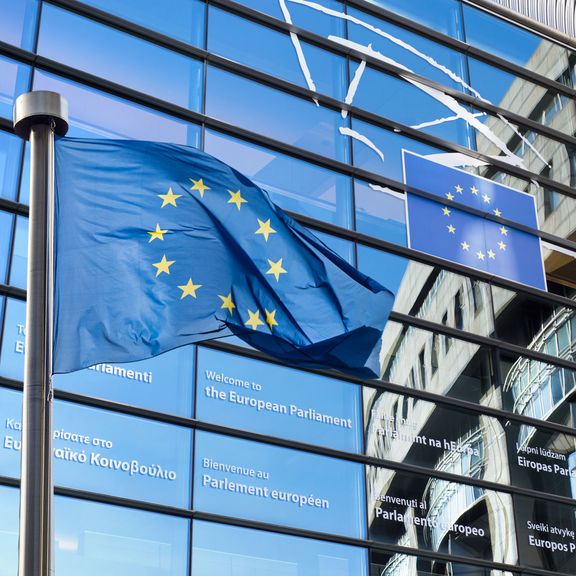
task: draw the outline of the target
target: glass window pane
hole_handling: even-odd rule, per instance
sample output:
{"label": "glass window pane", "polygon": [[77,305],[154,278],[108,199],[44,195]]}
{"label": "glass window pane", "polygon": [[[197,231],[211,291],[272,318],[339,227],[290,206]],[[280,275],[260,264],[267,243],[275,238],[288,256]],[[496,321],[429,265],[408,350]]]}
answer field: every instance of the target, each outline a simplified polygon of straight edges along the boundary
{"label": "glass window pane", "polygon": [[9,199],[15,199],[17,189],[23,141],[18,137],[12,134],[0,130],[0,196]]}
{"label": "glass window pane", "polygon": [[[200,111],[203,66],[201,62],[110,28],[47,4],[43,8],[38,47],[38,53],[57,61],[162,99],[196,111]],[[62,30],[67,30],[66,34],[62,36]]]}
{"label": "glass window pane", "polygon": [[[489,352],[475,344],[439,335],[442,353],[437,355],[438,366],[433,375],[431,359],[431,348],[434,333],[389,321],[384,331],[381,358],[383,379],[403,386],[420,388],[439,395],[452,397],[497,408],[501,407],[500,389],[493,375],[492,362]],[[416,383],[413,374],[418,374]]]}
{"label": "glass window pane", "polygon": [[357,247],[358,265],[358,269],[384,286],[397,295],[402,284],[404,275],[409,262],[406,258],[359,244]]}
{"label": "glass window pane", "polygon": [[[464,55],[441,44],[354,8],[350,8],[348,12],[350,16],[348,23],[348,38],[361,46],[371,46],[373,50],[403,67],[439,83],[463,91],[467,79],[467,75]],[[402,0],[368,0],[403,16],[408,16],[414,20],[414,13],[427,11],[431,19],[435,20],[433,27],[438,30],[437,24],[450,23],[454,31],[459,27],[458,3],[454,0],[435,0],[434,5],[427,0],[419,0],[409,3]],[[461,78],[459,83],[455,77]]]}
{"label": "glass window pane", "polygon": [[30,75],[30,68],[13,60],[0,56],[0,116],[12,120],[12,111],[15,98],[20,94],[29,91]]}
{"label": "glass window pane", "polygon": [[365,536],[364,490],[362,480],[363,468],[359,463],[338,460],[324,456],[198,431],[196,435],[195,457],[194,504],[196,510],[331,533],[361,538]]}
{"label": "glass window pane", "polygon": [[512,564],[517,562],[513,516],[510,512],[512,507],[512,499],[510,495],[469,485],[444,480],[432,477],[415,475],[367,465],[367,478],[369,533],[370,537],[380,542],[453,554]]}
{"label": "glass window pane", "polygon": [[515,422],[507,422],[505,427],[510,455],[510,471],[513,484],[520,487],[571,498],[576,498],[576,438],[565,434],[561,434],[526,425],[522,425]]}
{"label": "glass window pane", "polygon": [[[61,401],[56,401],[54,409],[54,461],[54,479],[55,485],[185,508],[189,507],[190,493],[192,430],[149,420]],[[0,388],[0,415],[5,428],[5,435],[0,446],[0,474],[19,478],[20,467],[21,393]]]}
{"label": "glass window pane", "polygon": [[[326,36],[333,34],[344,36],[344,24],[342,20],[325,14],[308,6],[295,4],[286,1],[286,6],[291,20],[296,26],[310,30],[317,34]],[[280,2],[272,2],[269,0],[239,0],[239,3],[254,9],[268,14],[284,21],[285,19]],[[344,10],[342,2],[335,0],[323,0],[322,5],[328,9],[343,12]]]}
{"label": "glass window pane", "polygon": [[[339,135],[339,128],[347,124],[338,112],[317,106],[313,102],[298,98],[213,67],[209,67],[207,77],[206,113],[221,120],[263,135],[343,162],[348,159],[346,140]],[[232,93],[234,98],[229,98]]]}
{"label": "glass window pane", "polygon": [[150,512],[57,496],[55,500],[55,565],[57,573],[62,576],[95,576],[123,574],[136,574],[144,576],[185,576],[188,572],[188,548],[190,524],[186,519]]}
{"label": "glass window pane", "polygon": [[438,404],[397,394],[379,389],[364,387],[363,392],[366,434],[366,454],[380,459],[416,465],[469,478],[481,479],[504,484],[509,484],[508,463],[504,428],[497,419],[482,415],[457,410]]}
{"label": "glass window pane", "polygon": [[182,347],[147,360],[125,364],[99,364],[87,369],[67,374],[53,375],[55,388],[150,409],[156,411],[176,414],[188,417],[192,416],[193,397],[194,347]]}
{"label": "glass window pane", "polygon": [[403,182],[402,150],[406,149],[422,155],[444,153],[446,151],[409,138],[401,134],[393,132],[354,118],[352,122],[352,127],[355,135],[352,139],[354,165],[358,167],[393,179],[399,182]]}
{"label": "glass window pane", "polygon": [[240,428],[266,434],[353,452],[361,451],[362,438],[360,404],[360,388],[354,384],[288,368],[199,347],[198,376],[197,418],[235,428]]}
{"label": "glass window pane", "polygon": [[244,528],[200,521],[195,521],[193,527],[192,574],[228,576],[244,574],[252,576],[351,576],[367,576],[366,551],[361,548]]}
{"label": "glass window pane", "polygon": [[349,177],[287,155],[214,131],[206,130],[204,145],[205,150],[241,172],[267,191],[274,202],[284,209],[307,215],[317,219],[327,221],[347,228],[351,227],[352,213],[351,185]]}
{"label": "glass window pane", "polygon": [[99,9],[184,42],[197,46],[203,46],[204,42],[206,4],[201,0],[165,0],[161,3],[154,0],[139,0],[135,2],[119,2],[115,0],[87,0],[83,3],[91,5]]}
{"label": "glass window pane", "polygon": [[462,118],[451,121],[436,121],[455,114],[435,96],[439,93],[420,89],[420,85],[411,83],[384,73],[367,66],[354,97],[354,105],[358,107],[409,126],[422,130],[434,136],[466,146],[470,147],[470,137],[468,124]]}
{"label": "glass window pane", "polygon": [[463,9],[467,43],[472,45],[554,80],[563,81],[563,75],[570,67],[568,50],[523,28],[467,4],[463,4]]}
{"label": "glass window pane", "polygon": [[[278,32],[210,5],[209,17],[208,50],[303,87],[308,86],[290,35]],[[344,87],[346,80],[346,60],[342,57],[304,42],[300,43],[311,77],[318,92],[342,100],[344,99]]]}
{"label": "glass window pane", "polygon": [[0,510],[2,510],[2,514],[0,514],[0,558],[2,558],[2,566],[3,576],[16,576],[18,569],[18,552],[19,530],[19,492],[17,489],[4,486],[0,486]]}
{"label": "glass window pane", "polygon": [[354,184],[356,217],[356,229],[360,232],[391,242],[405,246],[407,242],[406,217],[404,195],[388,189],[361,181],[355,180]]}
{"label": "glass window pane", "polygon": [[559,423],[571,426],[570,403],[565,401],[567,396],[573,391],[576,384],[576,371],[528,358],[501,351],[500,356],[500,368],[504,382],[503,387],[504,405],[505,409],[520,415]]}
{"label": "glass window pane", "polygon": [[6,302],[6,309],[4,319],[2,345],[0,356],[0,374],[11,379],[19,380],[23,380],[23,369],[25,345],[25,322],[26,304],[24,301],[8,298]]}
{"label": "glass window pane", "polygon": [[403,0],[366,0],[370,3],[384,8],[407,18],[418,22],[445,34],[460,38],[462,37],[462,26],[460,16],[460,8],[458,0],[434,0],[434,4],[427,0],[410,0],[410,3]]}
{"label": "glass window pane", "polygon": [[59,92],[68,99],[70,110],[70,129],[67,136],[97,138],[127,138],[186,144],[198,147],[199,137],[199,127],[128,101],[71,81],[37,70],[34,79],[34,90],[50,90]]}
{"label": "glass window pane", "polygon": [[576,548],[576,508],[572,506],[540,500],[523,496],[514,496],[514,502],[518,525],[519,554],[521,563],[528,566],[571,574],[576,571],[576,556],[574,552]]}
{"label": "glass window pane", "polygon": [[[493,569],[456,562],[397,553],[395,554],[379,550],[373,550],[370,556],[370,566],[373,574],[378,574],[382,576],[432,576],[436,574],[460,576],[518,576],[518,574],[507,570]],[[522,573],[526,576],[530,575]]]}
{"label": "glass window pane", "polygon": [[0,12],[3,16],[0,20],[0,40],[20,47],[29,50],[33,49],[34,36],[34,32],[36,25],[36,16],[38,8],[38,0],[0,0]]}
{"label": "glass window pane", "polygon": [[10,285],[15,286],[19,288],[26,289],[27,281],[27,261],[28,239],[28,218],[17,216],[15,229],[10,271]]}

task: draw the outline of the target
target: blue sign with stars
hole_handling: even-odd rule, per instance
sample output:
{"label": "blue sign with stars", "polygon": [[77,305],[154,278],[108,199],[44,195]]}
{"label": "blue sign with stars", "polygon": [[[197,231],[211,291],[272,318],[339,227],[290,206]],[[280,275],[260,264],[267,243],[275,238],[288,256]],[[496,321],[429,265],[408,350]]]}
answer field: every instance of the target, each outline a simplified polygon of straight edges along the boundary
{"label": "blue sign with stars", "polygon": [[[538,225],[534,198],[530,195],[458,169],[447,167],[405,150],[403,154],[405,183],[409,186],[437,197],[437,201],[411,193],[407,193],[407,213],[409,233],[409,244],[411,248],[500,277],[546,291],[546,282],[542,256],[540,238],[536,235],[485,217],[489,214],[537,230]],[[461,207],[473,208],[481,213],[470,213]]]}
{"label": "blue sign with stars", "polygon": [[261,350],[295,365],[338,369],[365,377],[379,376],[380,339],[393,301],[393,293],[348,264],[313,235],[272,204],[266,193],[244,176],[208,154],[186,146],[134,141],[62,139],[56,145],[56,235],[54,373],[68,372],[96,364],[142,360],[186,344],[234,334]]}

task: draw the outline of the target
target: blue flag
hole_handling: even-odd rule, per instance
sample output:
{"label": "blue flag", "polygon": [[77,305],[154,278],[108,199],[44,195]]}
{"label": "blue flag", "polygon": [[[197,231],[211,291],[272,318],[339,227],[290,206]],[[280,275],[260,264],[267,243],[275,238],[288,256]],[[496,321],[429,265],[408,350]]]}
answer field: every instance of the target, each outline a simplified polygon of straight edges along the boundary
{"label": "blue flag", "polygon": [[[485,218],[489,214],[538,230],[538,224],[534,198],[530,195],[460,170],[444,166],[415,154],[403,151],[405,181],[407,185],[438,197],[438,201],[407,193],[407,209],[410,247],[472,268],[546,291],[546,283],[540,239],[537,235]],[[481,211],[480,216],[458,208],[464,206]]]}
{"label": "blue flag", "polygon": [[312,234],[297,224],[270,201],[266,193],[244,176],[209,155],[187,146],[133,141],[63,139],[56,143],[55,308],[54,373],[64,373],[101,363],[139,361],[183,345],[234,334],[252,346],[294,365],[337,369],[364,377],[378,377],[381,335],[394,299],[392,293],[345,262]]}

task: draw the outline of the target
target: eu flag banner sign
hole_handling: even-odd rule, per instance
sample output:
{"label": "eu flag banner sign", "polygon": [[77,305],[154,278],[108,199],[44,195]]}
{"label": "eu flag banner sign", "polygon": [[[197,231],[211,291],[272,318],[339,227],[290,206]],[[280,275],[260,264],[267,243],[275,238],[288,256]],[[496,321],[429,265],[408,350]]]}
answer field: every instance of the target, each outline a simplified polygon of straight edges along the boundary
{"label": "eu flag banner sign", "polygon": [[[538,225],[534,198],[528,194],[461,170],[445,166],[404,150],[403,155],[405,183],[409,186],[437,197],[433,200],[408,192],[407,197],[407,212],[409,244],[411,248],[500,277],[546,291],[546,283],[540,239],[537,235],[486,218],[487,213],[538,230]],[[482,214],[467,212],[462,206],[474,209]]]}
{"label": "eu flag banner sign", "polygon": [[381,335],[393,302],[393,293],[359,272],[270,202],[266,193],[240,173],[212,157],[191,147],[138,141],[62,139],[56,143],[55,294],[54,373],[63,373],[105,362],[128,362],[148,358],[182,345],[235,334],[254,347],[295,365],[338,369],[364,377],[378,377]]}

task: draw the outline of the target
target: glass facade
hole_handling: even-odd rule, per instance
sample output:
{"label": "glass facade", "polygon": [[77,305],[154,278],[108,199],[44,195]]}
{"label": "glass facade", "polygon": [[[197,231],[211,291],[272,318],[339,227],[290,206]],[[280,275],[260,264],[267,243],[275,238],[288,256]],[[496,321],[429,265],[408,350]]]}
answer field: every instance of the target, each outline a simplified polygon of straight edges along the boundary
{"label": "glass facade", "polygon": [[[31,89],[60,91],[70,103],[70,137],[150,139],[198,147],[232,165],[268,191],[274,202],[311,227],[334,251],[396,293],[393,310],[382,339],[380,380],[363,381],[330,371],[299,370],[267,358],[233,338],[183,348],[134,364],[103,364],[55,378],[54,477],[55,566],[57,575],[119,573],[153,576],[405,576],[433,575],[499,576],[568,575],[576,572],[576,258],[574,205],[576,198],[576,50],[551,32],[547,37],[471,0],[184,0],[125,2],[106,0],[0,0],[0,576],[17,575],[18,513],[23,358],[25,353],[29,146],[14,135],[10,121],[14,98]],[[410,249],[402,158],[404,149],[525,193],[534,199],[541,243],[548,291],[536,290]]]}

